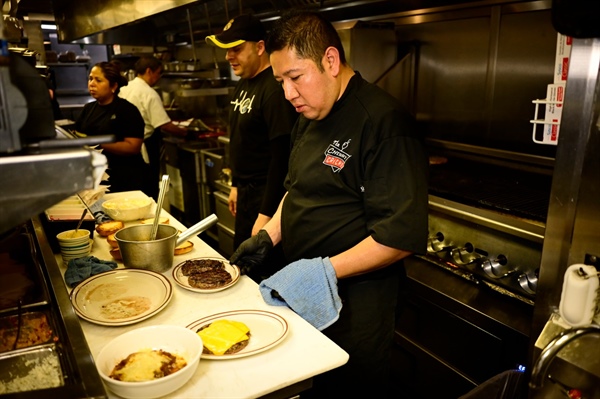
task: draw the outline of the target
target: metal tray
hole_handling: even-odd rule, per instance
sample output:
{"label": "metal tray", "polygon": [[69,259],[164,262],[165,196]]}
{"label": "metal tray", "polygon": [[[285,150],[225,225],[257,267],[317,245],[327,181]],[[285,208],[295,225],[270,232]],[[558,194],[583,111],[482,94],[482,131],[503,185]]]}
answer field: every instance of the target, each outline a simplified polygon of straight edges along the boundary
{"label": "metal tray", "polygon": [[[28,312],[8,314],[0,317],[0,354],[16,350],[39,346],[49,343],[55,343],[59,341],[56,325],[50,312],[36,311],[32,312]],[[15,346],[15,340],[17,336],[18,331],[18,342]]]}
{"label": "metal tray", "polygon": [[35,348],[28,348],[0,354],[0,395],[21,392],[40,391],[38,390],[60,387],[65,385],[65,377],[63,374],[61,363],[62,354],[59,348],[56,344],[48,344]]}

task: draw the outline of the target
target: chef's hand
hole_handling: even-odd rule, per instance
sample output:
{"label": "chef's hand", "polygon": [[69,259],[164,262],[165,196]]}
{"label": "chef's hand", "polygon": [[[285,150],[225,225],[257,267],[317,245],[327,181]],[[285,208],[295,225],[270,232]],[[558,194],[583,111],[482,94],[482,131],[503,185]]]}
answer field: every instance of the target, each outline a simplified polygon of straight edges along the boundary
{"label": "chef's hand", "polygon": [[257,234],[244,241],[240,245],[230,258],[230,263],[238,266],[242,274],[248,274],[254,267],[262,264],[270,250],[273,248],[273,243],[266,230],[260,230]]}
{"label": "chef's hand", "polygon": [[231,188],[228,199],[228,207],[230,211],[233,216],[236,216],[237,210],[237,187],[231,187]]}

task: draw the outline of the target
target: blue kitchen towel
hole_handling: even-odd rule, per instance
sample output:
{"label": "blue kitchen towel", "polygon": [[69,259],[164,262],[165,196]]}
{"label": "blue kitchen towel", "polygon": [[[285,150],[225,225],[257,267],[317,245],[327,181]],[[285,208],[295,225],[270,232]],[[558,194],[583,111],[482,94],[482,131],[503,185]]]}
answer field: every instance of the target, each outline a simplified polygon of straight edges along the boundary
{"label": "blue kitchen towel", "polygon": [[110,216],[109,216],[104,213],[102,205],[105,200],[104,198],[100,198],[90,206],[90,210],[91,210],[96,221],[96,224],[101,224],[105,222],[110,221],[112,220]]}
{"label": "blue kitchen towel", "polygon": [[263,298],[268,305],[287,306],[320,331],[328,327],[338,320],[342,305],[341,299],[338,294],[336,273],[328,257],[326,258],[302,259],[288,265],[274,275],[260,283],[259,289]]}
{"label": "blue kitchen towel", "polygon": [[107,261],[101,260],[93,256],[85,256],[85,257],[69,260],[65,274],[65,281],[70,287],[74,287],[82,281],[91,276],[117,268],[117,263],[113,261]]}

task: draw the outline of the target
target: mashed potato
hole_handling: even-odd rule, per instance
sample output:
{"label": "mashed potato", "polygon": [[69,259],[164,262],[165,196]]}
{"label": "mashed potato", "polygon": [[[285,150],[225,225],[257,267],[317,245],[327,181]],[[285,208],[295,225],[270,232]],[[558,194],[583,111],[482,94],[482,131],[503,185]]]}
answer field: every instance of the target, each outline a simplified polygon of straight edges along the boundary
{"label": "mashed potato", "polygon": [[146,206],[151,202],[148,198],[126,198],[122,199],[107,201],[104,204],[105,207],[109,209],[120,210],[126,210],[135,209]]}

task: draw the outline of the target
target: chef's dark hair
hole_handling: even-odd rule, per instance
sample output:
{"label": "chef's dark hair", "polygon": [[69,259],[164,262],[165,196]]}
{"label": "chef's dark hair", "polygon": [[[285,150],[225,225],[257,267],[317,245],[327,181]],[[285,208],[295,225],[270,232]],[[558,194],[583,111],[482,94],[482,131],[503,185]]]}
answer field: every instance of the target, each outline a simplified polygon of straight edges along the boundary
{"label": "chef's dark hair", "polygon": [[94,67],[98,67],[102,72],[104,76],[109,82],[112,87],[116,82],[117,88],[114,94],[118,94],[121,87],[126,86],[128,82],[127,78],[121,74],[121,64],[117,62],[112,61],[108,62],[100,62],[94,65]]}
{"label": "chef's dark hair", "polygon": [[282,15],[280,19],[275,22],[267,37],[266,44],[266,51],[269,53],[282,50],[287,47],[294,50],[298,56],[304,59],[310,59],[314,61],[321,72],[325,71],[321,63],[327,47],[335,47],[339,52],[341,64],[346,64],[345,52],[338,34],[332,24],[319,14],[310,12],[298,11],[291,11]]}
{"label": "chef's dark hair", "polygon": [[143,75],[149,67],[152,72],[154,72],[158,69],[162,69],[162,62],[155,57],[151,56],[143,56],[138,59],[135,64],[134,68],[137,75]]}

